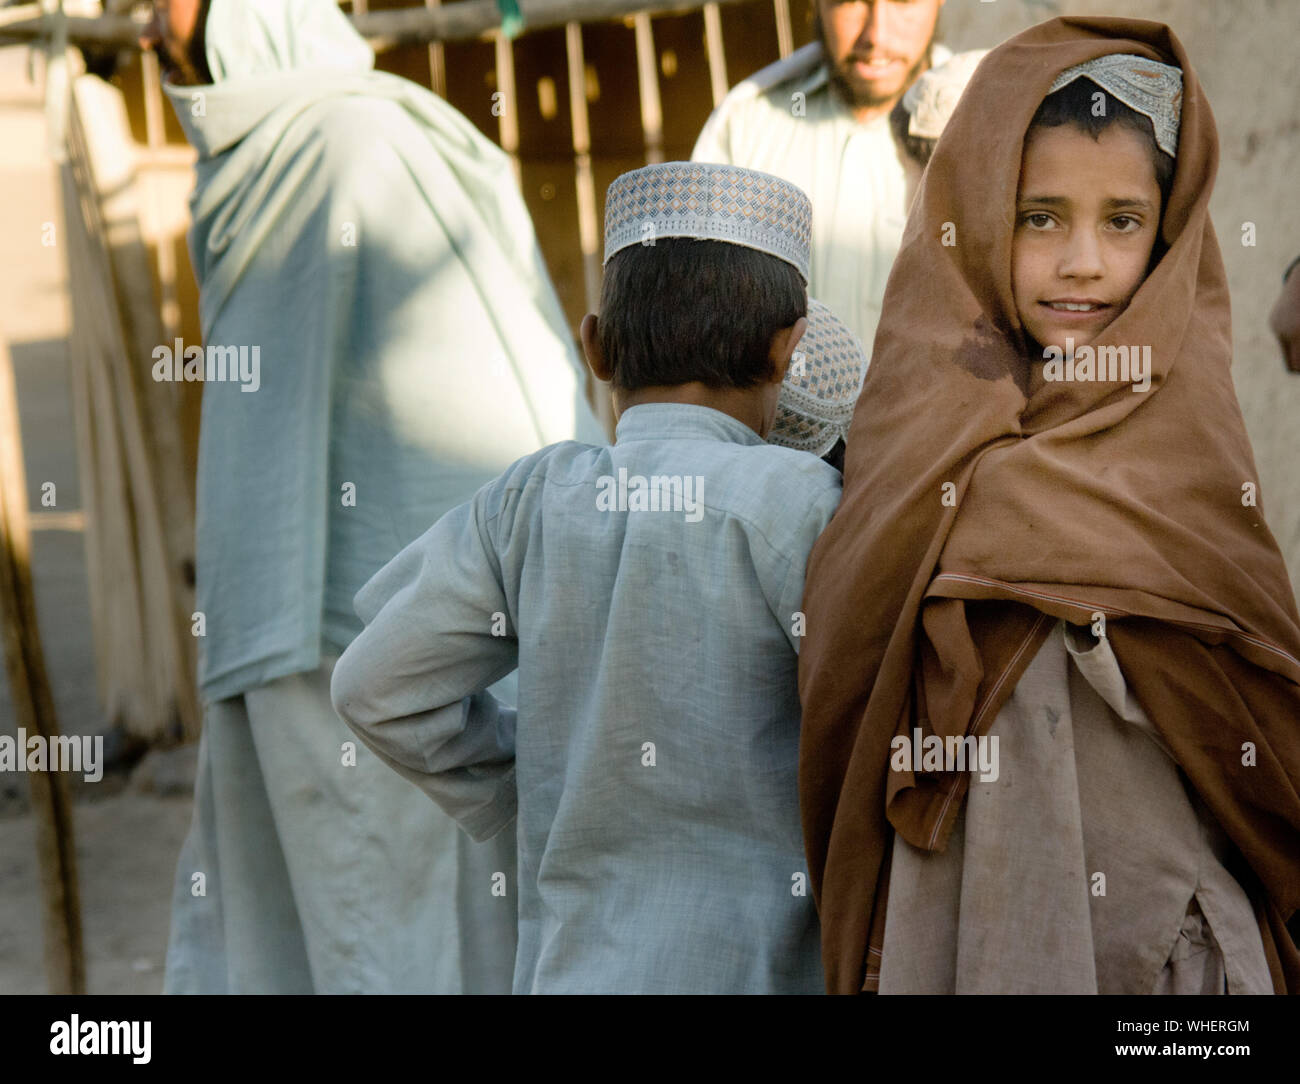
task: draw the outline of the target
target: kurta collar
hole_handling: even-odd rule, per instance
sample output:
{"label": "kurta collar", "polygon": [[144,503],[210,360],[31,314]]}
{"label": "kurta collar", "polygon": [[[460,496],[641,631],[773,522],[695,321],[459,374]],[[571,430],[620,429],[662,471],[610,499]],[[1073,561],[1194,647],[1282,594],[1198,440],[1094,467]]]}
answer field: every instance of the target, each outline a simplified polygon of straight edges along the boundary
{"label": "kurta collar", "polygon": [[662,403],[647,403],[628,408],[621,416],[616,428],[616,443],[622,444],[634,441],[676,439],[711,440],[749,445],[760,445],[766,443],[753,429],[731,416],[711,408],[690,404]]}

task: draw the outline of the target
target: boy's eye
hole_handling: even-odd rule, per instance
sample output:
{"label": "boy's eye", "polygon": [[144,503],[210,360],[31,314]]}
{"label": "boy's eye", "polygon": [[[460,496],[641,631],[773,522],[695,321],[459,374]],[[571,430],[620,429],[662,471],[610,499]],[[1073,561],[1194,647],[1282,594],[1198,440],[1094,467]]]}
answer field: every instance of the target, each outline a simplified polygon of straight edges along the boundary
{"label": "boy's eye", "polygon": [[1021,222],[1033,229],[1048,229],[1052,224],[1052,219],[1050,215],[1044,212],[1029,212],[1021,216]]}

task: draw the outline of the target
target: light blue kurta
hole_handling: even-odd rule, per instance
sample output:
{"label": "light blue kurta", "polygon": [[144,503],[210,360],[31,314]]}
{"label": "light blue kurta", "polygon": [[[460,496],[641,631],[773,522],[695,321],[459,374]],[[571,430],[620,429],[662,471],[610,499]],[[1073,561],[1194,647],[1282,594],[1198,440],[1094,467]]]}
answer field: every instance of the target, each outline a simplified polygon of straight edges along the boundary
{"label": "light blue kurta", "polygon": [[[488,838],[518,816],[519,944],[513,990],[524,992],[822,992],[819,928],[807,880],[797,799],[799,610],[807,555],[840,499],[840,474],[812,455],[766,444],[738,420],[702,406],[648,403],[625,411],[612,448],[565,442],[521,460],[392,559],[356,597],[365,626],[334,670],[332,697],[341,716],[373,750],[429,794],[477,838]],[[657,476],[694,482],[689,499],[656,511],[610,508],[607,479],[626,478],[626,493]],[[518,716],[477,692],[518,664]]]}

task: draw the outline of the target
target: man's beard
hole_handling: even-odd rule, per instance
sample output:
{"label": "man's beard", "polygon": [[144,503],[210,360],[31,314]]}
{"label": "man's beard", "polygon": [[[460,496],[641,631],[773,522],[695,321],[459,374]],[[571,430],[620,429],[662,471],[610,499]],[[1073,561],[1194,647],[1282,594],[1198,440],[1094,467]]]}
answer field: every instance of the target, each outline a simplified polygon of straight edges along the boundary
{"label": "man's beard", "polygon": [[911,68],[899,89],[889,93],[878,93],[853,70],[854,54],[850,53],[841,63],[833,64],[829,59],[830,55],[820,19],[816,19],[816,31],[829,67],[829,82],[844,103],[851,109],[875,108],[896,102],[930,65],[931,52],[937,30],[932,35],[916,64]]}

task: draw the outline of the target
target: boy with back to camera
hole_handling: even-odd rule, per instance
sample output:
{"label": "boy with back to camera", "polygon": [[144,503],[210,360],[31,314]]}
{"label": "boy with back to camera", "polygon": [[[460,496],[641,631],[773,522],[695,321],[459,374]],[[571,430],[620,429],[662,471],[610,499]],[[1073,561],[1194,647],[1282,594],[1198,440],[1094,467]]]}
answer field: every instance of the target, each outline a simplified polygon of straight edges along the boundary
{"label": "boy with back to camera", "polygon": [[[566,441],[525,457],[400,553],[357,594],[356,607],[366,626],[336,668],[332,690],[336,710],[367,744],[456,818],[475,839],[488,839],[518,815],[519,944],[514,992],[813,993],[822,990],[818,921],[806,884],[795,784],[800,717],[795,673],[804,562],[840,498],[839,472],[810,454],[767,444],[787,367],[806,325],[810,208],[804,193],[777,178],[732,166],[669,162],[627,173],[610,187],[606,212],[606,271],[599,314],[582,322],[583,346],[595,375],[614,384],[616,444],[601,448]],[[483,689],[518,665],[519,713],[502,709]],[[484,883],[482,907],[502,904]]]}

